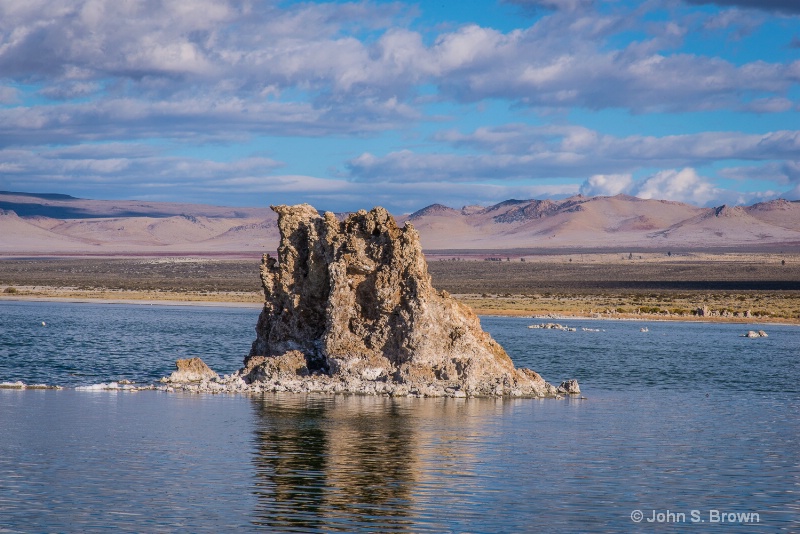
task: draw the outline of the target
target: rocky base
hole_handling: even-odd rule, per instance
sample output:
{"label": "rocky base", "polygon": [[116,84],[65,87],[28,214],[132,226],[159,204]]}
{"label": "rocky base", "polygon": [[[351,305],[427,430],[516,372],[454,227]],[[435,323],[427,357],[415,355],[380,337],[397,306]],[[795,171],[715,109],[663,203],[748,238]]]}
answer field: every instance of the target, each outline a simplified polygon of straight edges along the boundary
{"label": "rocky base", "polygon": [[456,382],[431,380],[427,381],[401,374],[396,377],[383,377],[373,380],[352,375],[329,375],[317,372],[309,373],[305,367],[305,359],[300,352],[281,358],[266,358],[231,375],[197,381],[192,381],[171,377],[160,380],[165,385],[157,386],[159,390],[205,393],[260,393],[267,392],[320,393],[343,393],[369,395],[464,398],[469,397],[496,397],[501,396],[538,398],[581,393],[576,380],[571,380],[563,383],[557,388],[546,382],[537,374],[527,369],[519,370],[524,376],[515,380],[513,376],[483,384],[476,388],[467,388]]}

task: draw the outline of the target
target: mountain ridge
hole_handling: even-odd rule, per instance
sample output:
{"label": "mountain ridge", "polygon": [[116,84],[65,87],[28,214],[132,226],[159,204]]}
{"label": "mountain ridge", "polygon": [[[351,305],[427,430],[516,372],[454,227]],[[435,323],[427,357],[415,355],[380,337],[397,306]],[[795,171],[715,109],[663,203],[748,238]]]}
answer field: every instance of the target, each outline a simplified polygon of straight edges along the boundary
{"label": "mountain ridge", "polygon": [[[589,197],[578,195],[563,199],[509,199],[490,206],[463,206],[460,210],[437,202],[409,214],[396,215],[398,223],[409,222],[419,231],[424,250],[504,250],[629,249],[658,250],[707,248],[800,247],[800,202],[778,199],[746,206],[721,206],[704,208],[680,202],[632,197],[626,195]],[[236,253],[255,254],[276,249],[279,235],[274,214],[269,208],[237,208],[188,203],[78,199],[67,195],[0,192],[0,254],[215,254]]]}

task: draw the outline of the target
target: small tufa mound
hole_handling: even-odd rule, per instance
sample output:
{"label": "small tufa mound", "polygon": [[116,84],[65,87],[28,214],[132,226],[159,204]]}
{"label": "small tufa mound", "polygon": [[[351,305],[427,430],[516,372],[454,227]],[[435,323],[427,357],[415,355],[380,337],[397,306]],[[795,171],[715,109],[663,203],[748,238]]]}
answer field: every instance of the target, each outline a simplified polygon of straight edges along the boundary
{"label": "small tufa mound", "polygon": [[266,300],[256,327],[257,337],[239,375],[247,383],[281,390],[289,383],[292,390],[324,390],[434,396],[553,396],[557,390],[533,371],[516,368],[502,347],[481,329],[480,321],[471,309],[432,287],[417,232],[408,222],[402,229],[385,209],[362,210],[340,221],[331,212],[321,216],[308,204],[293,206],[275,206],[281,238],[277,259],[264,254],[260,271]]}
{"label": "small tufa mound", "polygon": [[557,389],[558,393],[569,394],[581,394],[580,388],[578,383],[576,379],[573,379],[562,382]]}
{"label": "small tufa mound", "polygon": [[755,331],[751,330],[746,333],[747,334],[743,334],[739,337],[755,338],[768,337],[768,334],[763,330]]}
{"label": "small tufa mound", "polygon": [[210,380],[219,380],[218,374],[211,369],[198,357],[187,359],[180,359],[176,361],[176,370],[167,378],[163,381],[177,383],[198,382]]}

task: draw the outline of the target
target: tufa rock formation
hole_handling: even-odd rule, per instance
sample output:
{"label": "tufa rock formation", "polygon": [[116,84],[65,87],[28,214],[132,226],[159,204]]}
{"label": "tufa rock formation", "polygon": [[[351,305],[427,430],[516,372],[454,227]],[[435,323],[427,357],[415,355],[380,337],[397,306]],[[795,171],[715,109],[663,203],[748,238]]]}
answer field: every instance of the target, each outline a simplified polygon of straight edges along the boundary
{"label": "tufa rock formation", "polygon": [[562,382],[557,389],[558,393],[575,394],[580,394],[581,392],[577,380],[573,379]]}
{"label": "tufa rock formation", "polygon": [[768,337],[768,334],[763,330],[755,331],[751,330],[739,337],[756,338]]}
{"label": "tufa rock formation", "polygon": [[256,327],[257,337],[238,377],[259,390],[334,391],[402,395],[441,396],[556,396],[556,388],[529,369],[516,369],[503,348],[481,329],[479,319],[468,307],[432,287],[417,232],[409,223],[401,229],[385,209],[378,207],[368,212],[362,210],[340,221],[330,212],[321,217],[314,208],[307,204],[295,206],[275,206],[281,238],[277,259],[265,254],[260,270],[266,300]]}
{"label": "tufa rock formation", "polygon": [[186,359],[180,359],[176,361],[176,370],[168,378],[163,380],[166,382],[198,382],[217,379],[219,378],[218,374],[211,369],[198,357]]}

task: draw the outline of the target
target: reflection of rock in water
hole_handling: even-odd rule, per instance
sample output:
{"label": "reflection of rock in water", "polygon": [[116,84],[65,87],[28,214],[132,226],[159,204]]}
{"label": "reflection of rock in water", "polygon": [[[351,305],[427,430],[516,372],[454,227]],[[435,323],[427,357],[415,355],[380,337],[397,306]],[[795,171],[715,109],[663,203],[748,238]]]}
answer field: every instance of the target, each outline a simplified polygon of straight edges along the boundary
{"label": "reflection of rock in water", "polygon": [[258,525],[277,530],[285,530],[299,527],[324,530],[352,530],[355,526],[367,527],[372,523],[402,529],[409,523],[404,519],[412,503],[411,495],[415,482],[415,434],[413,426],[395,399],[369,397],[281,397],[266,395],[253,401],[259,419],[256,434],[258,453],[254,460],[257,468]]}
{"label": "reflection of rock in water", "polygon": [[[391,531],[443,531],[453,524],[448,516],[450,508],[461,508],[479,484],[485,484],[487,476],[501,486],[506,483],[486,471],[486,455],[517,454],[512,443],[503,438],[503,414],[517,406],[530,406],[517,399],[490,398],[465,400],[445,398],[428,399],[363,396],[334,396],[266,394],[252,399],[256,420],[256,443],[254,461],[257,480],[255,484],[257,526],[277,531],[297,530],[340,531],[372,530]],[[505,451],[492,449],[491,444],[507,446]],[[524,434],[537,433],[536,428],[524,428]],[[536,455],[532,454],[530,460],[535,465]],[[484,513],[476,506],[475,514]],[[552,436],[541,435],[545,441]]]}
{"label": "reflection of rock in water", "polygon": [[327,484],[325,478],[328,449],[327,435],[324,429],[326,410],[323,402],[310,402],[291,407],[274,405],[265,399],[253,401],[262,424],[256,426],[256,435],[258,455],[254,459],[259,480],[254,484],[258,500],[255,516],[258,525],[278,529],[291,527],[319,528],[324,524],[322,511]]}
{"label": "reflection of rock in water", "polygon": [[371,408],[380,410],[380,416],[367,412],[349,412],[330,434],[336,450],[329,460],[329,479],[333,486],[344,490],[330,494],[331,515],[335,517],[341,509],[359,515],[369,522],[387,523],[387,517],[393,517],[388,523],[396,525],[403,524],[402,518],[406,516],[411,502],[412,489],[415,485],[416,465],[413,453],[415,436],[412,424],[397,402],[390,399],[382,399],[382,403],[374,403]]}
{"label": "reflection of rock in water", "polygon": [[276,206],[281,237],[277,260],[265,254],[260,272],[266,300],[256,328],[257,337],[240,375],[255,391],[344,391],[377,394],[432,396],[555,396],[556,389],[531,370],[515,368],[509,355],[482,329],[477,315],[446,293],[433,289],[417,232],[409,224],[401,228],[383,208],[357,212],[340,221],[330,212],[321,217],[311,205]]}

